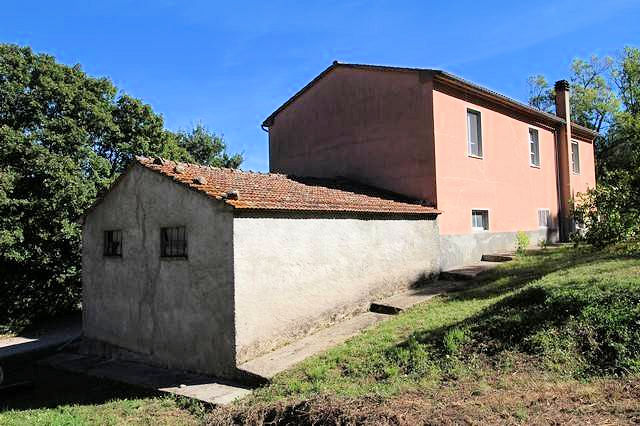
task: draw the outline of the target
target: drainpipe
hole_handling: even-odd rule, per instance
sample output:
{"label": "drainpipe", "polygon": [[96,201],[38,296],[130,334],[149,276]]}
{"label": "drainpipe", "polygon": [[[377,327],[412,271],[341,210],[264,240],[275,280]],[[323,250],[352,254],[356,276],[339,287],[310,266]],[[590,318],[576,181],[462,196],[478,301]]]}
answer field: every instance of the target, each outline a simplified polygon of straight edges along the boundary
{"label": "drainpipe", "polygon": [[572,230],[572,222],[570,212],[571,189],[569,163],[569,150],[571,138],[571,122],[569,84],[566,80],[560,80],[555,83],[555,93],[556,115],[564,119],[564,123],[560,125],[557,131],[556,147],[557,155],[557,170],[559,185],[559,194],[560,200],[559,211],[560,241],[567,241]]}

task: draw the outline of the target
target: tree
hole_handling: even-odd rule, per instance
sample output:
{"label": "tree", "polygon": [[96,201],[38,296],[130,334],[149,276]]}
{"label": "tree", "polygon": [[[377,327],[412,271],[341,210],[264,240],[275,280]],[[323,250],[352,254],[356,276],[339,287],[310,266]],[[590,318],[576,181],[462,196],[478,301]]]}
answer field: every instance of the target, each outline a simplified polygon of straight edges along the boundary
{"label": "tree", "polygon": [[80,228],[77,222],[83,213],[123,170],[135,155],[161,156],[169,159],[190,161],[200,154],[198,150],[178,144],[180,136],[164,129],[163,118],[139,100],[126,95],[117,96],[117,90],[109,80],[87,76],[78,65],[71,67],[57,63],[52,56],[34,53],[28,48],[0,43],[0,295],[0,324],[20,325],[36,319],[73,309],[79,303],[80,285]]}
{"label": "tree", "polygon": [[222,136],[218,136],[214,133],[208,131],[202,124],[198,124],[189,132],[178,132],[177,137],[178,145],[183,148],[189,153],[191,160],[197,163],[217,167],[238,168],[244,159],[241,154],[229,155],[226,151],[226,144]]}
{"label": "tree", "polygon": [[[615,114],[619,109],[620,103],[612,89],[608,77],[613,67],[613,60],[609,57],[599,58],[593,55],[590,60],[575,59],[571,66],[572,73],[569,80],[571,92],[570,102],[571,106],[571,117],[572,121],[599,132],[603,131],[611,124]],[[548,112],[553,112],[555,103],[555,91],[548,83],[545,77],[541,75],[528,77],[529,93],[529,104],[538,109]]]}
{"label": "tree", "polygon": [[529,88],[529,104],[533,107],[545,112],[553,113],[555,109],[555,91],[549,84],[543,75],[537,75],[533,76],[530,76],[527,81]]}

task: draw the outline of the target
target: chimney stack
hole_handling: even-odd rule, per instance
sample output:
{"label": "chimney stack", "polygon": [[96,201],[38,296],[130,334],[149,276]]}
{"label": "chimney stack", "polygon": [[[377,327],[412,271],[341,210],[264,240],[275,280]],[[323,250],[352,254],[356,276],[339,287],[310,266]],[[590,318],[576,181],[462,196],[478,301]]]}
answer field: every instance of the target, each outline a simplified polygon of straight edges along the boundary
{"label": "chimney stack", "polygon": [[559,193],[560,202],[559,208],[560,241],[568,241],[569,236],[573,229],[573,222],[570,215],[571,190],[569,157],[571,138],[571,118],[569,84],[567,80],[560,80],[555,83],[555,97],[556,115],[566,121],[558,127],[556,138],[557,160],[557,166]]}

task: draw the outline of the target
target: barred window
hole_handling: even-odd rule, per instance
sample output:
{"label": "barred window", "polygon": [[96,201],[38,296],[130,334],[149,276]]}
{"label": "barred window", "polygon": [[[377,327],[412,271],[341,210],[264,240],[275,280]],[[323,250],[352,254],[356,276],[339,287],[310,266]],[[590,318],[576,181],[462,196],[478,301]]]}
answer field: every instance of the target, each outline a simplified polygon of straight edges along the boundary
{"label": "barred window", "polygon": [[161,257],[187,257],[187,246],[186,229],[183,225],[182,227],[171,227],[161,228]]}
{"label": "barred window", "polygon": [[104,236],[103,255],[106,257],[122,257],[122,230],[109,230],[104,232]]}

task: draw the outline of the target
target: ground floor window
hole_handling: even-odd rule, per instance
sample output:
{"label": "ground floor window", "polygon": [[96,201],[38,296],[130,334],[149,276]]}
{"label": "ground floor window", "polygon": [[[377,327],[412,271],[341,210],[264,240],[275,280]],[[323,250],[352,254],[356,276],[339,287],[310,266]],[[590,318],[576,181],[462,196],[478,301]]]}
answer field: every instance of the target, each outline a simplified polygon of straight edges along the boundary
{"label": "ground floor window", "polygon": [[122,257],[122,230],[108,230],[104,232],[103,255],[107,257]]}
{"label": "ground floor window", "polygon": [[161,228],[161,257],[187,257],[187,241],[186,228],[183,226],[179,227],[171,227]]}
{"label": "ground floor window", "polygon": [[472,210],[472,228],[477,231],[488,230],[489,228],[488,210]]}
{"label": "ground floor window", "polygon": [[538,212],[538,218],[539,226],[542,227],[551,227],[551,220],[550,213],[549,209],[539,209]]}

